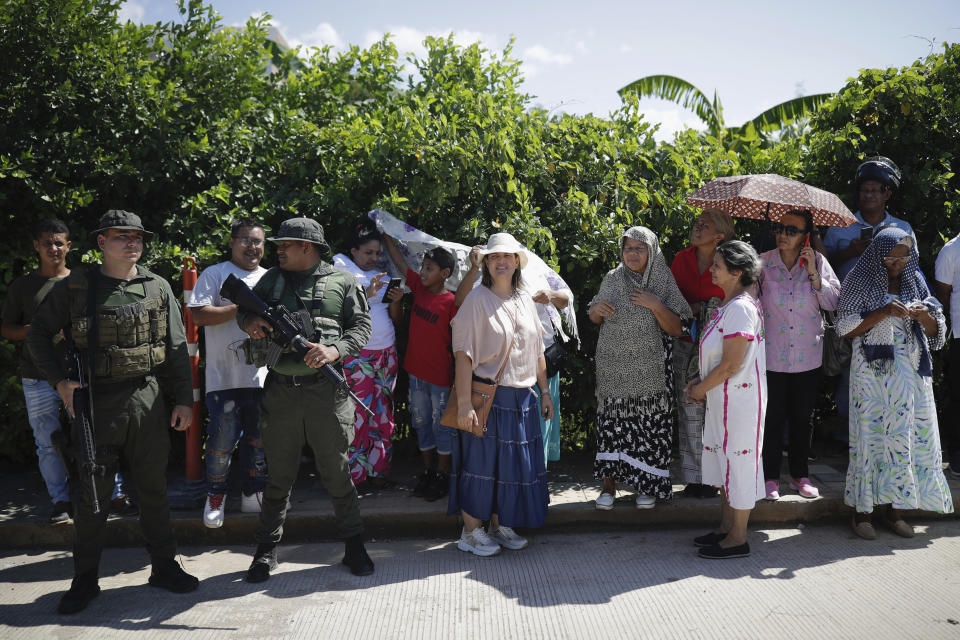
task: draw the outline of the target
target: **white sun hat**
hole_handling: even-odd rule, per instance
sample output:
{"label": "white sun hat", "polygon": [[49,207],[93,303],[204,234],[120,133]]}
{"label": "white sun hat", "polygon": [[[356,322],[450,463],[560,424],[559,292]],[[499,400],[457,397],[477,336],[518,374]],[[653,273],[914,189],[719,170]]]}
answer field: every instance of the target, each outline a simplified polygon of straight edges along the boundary
{"label": "white sun hat", "polygon": [[513,253],[519,255],[519,261],[521,269],[525,268],[528,262],[528,257],[526,253],[526,248],[521,244],[509,233],[494,233],[489,238],[486,247],[480,250],[479,254],[483,256],[493,253]]}

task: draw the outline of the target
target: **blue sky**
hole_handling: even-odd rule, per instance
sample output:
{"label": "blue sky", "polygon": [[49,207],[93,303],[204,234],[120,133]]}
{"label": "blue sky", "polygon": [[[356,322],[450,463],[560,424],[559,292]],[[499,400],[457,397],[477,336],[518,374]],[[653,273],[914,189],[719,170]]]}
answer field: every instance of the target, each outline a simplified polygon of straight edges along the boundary
{"label": "blue sky", "polygon": [[[423,36],[454,34],[458,42],[482,41],[486,47],[499,50],[515,37],[515,55],[524,60],[525,88],[545,108],[605,115],[619,104],[617,89],[637,78],[657,73],[683,77],[709,95],[718,90],[728,125],[740,124],[773,105],[802,94],[836,91],[861,68],[905,66],[946,42],[960,42],[960,0],[935,0],[851,2],[846,0],[793,2],[703,1],[620,2],[596,0],[589,2],[551,1],[423,2],[268,0],[216,0],[210,2],[228,24],[242,23],[252,14],[267,12],[289,42],[305,46],[358,44],[368,45],[390,31],[400,51],[421,52]],[[146,23],[178,19],[175,0],[126,0],[121,16]],[[652,100],[642,103],[648,120],[662,123],[661,139],[684,124],[698,125],[696,117],[670,103]]]}

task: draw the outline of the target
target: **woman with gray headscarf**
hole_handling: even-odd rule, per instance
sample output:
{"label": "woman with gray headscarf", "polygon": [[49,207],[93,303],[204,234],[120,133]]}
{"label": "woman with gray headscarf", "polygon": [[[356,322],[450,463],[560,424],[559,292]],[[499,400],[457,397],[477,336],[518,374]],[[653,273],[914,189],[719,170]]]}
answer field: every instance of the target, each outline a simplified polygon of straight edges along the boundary
{"label": "woman with gray headscarf", "polygon": [[931,295],[918,267],[918,254],[913,237],[897,227],[888,227],[878,232],[843,282],[838,306],[837,333],[854,340],[851,366],[849,427],[850,451],[844,502],[857,510],[852,524],[855,534],[868,540],[876,537],[871,515],[876,505],[887,505],[881,521],[899,536],[913,537],[914,529],[901,518],[901,510],[920,509],[942,513],[953,512],[951,492],[943,473],[937,414],[933,392],[931,351],[943,347],[947,333],[941,304]]}
{"label": "woman with gray headscarf", "polygon": [[598,447],[594,468],[595,477],[603,480],[603,488],[595,507],[604,510],[613,509],[617,481],[637,487],[636,508],[653,508],[656,498],[668,499],[673,495],[669,472],[674,424],[675,393],[671,367],[671,336],[679,336],[692,314],[667,265],[655,234],[644,226],[627,229],[620,238],[621,264],[606,274],[597,295],[590,301],[589,316],[593,322],[601,325],[596,354],[596,379]]}

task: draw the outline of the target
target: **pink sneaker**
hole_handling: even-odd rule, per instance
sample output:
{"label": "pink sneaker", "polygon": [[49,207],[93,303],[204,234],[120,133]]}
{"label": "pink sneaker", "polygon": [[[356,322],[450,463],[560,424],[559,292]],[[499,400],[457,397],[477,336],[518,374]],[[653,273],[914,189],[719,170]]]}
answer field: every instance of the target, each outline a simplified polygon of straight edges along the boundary
{"label": "pink sneaker", "polygon": [[790,486],[798,492],[801,497],[808,498],[816,498],[820,496],[819,491],[810,481],[806,476],[798,480],[794,478],[790,478]]}
{"label": "pink sneaker", "polygon": [[780,496],[779,491],[779,486],[777,481],[773,480],[769,480],[765,482],[765,488],[766,494],[765,499],[769,501],[774,501],[779,500]]}

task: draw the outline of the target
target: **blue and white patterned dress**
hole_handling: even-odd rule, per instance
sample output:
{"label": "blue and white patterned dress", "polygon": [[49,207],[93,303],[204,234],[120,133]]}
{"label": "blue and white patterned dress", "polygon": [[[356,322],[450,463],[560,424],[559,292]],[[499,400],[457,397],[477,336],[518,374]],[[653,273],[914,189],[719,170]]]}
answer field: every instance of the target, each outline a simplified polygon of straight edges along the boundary
{"label": "blue and white patterned dress", "polygon": [[[931,377],[920,375],[916,369],[920,345],[912,338],[904,319],[887,317],[872,329],[893,332],[894,357],[887,371],[880,373],[868,363],[860,347],[863,336],[854,339],[851,367],[849,429],[850,455],[844,502],[862,513],[870,513],[875,505],[889,504],[898,509],[920,509],[942,513],[953,513],[952,495],[943,473],[939,431]],[[943,313],[938,310],[933,314],[938,324],[938,337],[929,339],[930,343],[941,342],[946,330]],[[855,319],[840,328],[845,332],[855,328],[860,323]]]}

